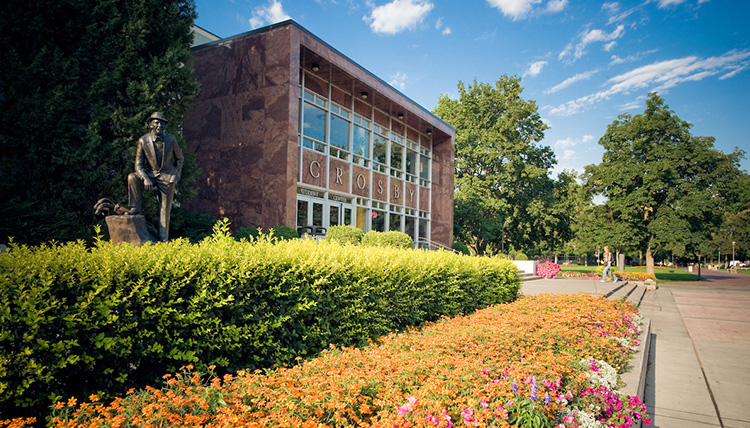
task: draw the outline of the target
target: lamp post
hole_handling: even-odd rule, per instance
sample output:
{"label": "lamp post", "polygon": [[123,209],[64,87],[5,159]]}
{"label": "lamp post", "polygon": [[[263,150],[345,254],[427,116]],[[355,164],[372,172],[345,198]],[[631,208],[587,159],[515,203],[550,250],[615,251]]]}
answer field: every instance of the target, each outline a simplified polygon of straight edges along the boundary
{"label": "lamp post", "polygon": [[734,241],[732,241],[733,251],[733,256],[732,263],[733,265],[736,264],[735,259],[735,246],[736,242]]}

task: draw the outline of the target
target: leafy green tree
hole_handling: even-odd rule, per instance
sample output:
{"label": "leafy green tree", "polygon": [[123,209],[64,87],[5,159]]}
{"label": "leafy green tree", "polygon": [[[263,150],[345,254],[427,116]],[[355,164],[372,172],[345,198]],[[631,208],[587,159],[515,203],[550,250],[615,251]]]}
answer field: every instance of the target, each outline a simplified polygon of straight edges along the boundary
{"label": "leafy green tree", "polygon": [[[191,67],[187,66],[192,38],[191,26],[196,16],[193,0],[9,0],[0,10],[0,28],[4,29],[0,43],[0,145],[0,166],[4,174],[0,186],[0,241],[14,235],[16,242],[35,243],[51,239],[64,240],[91,237],[95,221],[92,206],[99,198],[109,196],[124,204],[127,200],[126,176],[133,170],[136,139],[147,130],[145,122],[152,111],[163,111],[170,120],[167,130],[179,136],[181,121],[199,87]],[[191,185],[197,178],[197,167],[192,156],[188,153],[176,200],[185,200],[192,195]]]}
{"label": "leafy green tree", "polygon": [[458,84],[459,97],[453,100],[446,95],[441,96],[434,113],[456,129],[455,195],[454,236],[474,249],[475,254],[495,253],[513,248],[524,249],[533,246],[545,233],[540,216],[551,203],[555,183],[548,177],[549,170],[556,162],[553,151],[549,147],[538,145],[548,127],[541,119],[535,101],[526,101],[521,97],[522,89],[519,78],[504,75],[494,84],[473,82],[469,87],[462,82]]}
{"label": "leafy green tree", "polygon": [[740,193],[736,186],[741,174],[738,163],[745,153],[737,148],[730,154],[725,154],[713,148],[714,137],[694,137],[690,132],[691,124],[679,119],[655,92],[647,99],[645,112],[632,117],[625,113],[611,124],[599,142],[605,150],[601,164],[586,166],[587,180],[594,190],[606,197],[604,212],[611,217],[613,227],[602,237],[614,240],[609,245],[645,251],[647,273],[654,273],[654,254],[660,250],[670,250],[697,255],[701,243],[709,240],[711,235],[721,224],[727,207],[737,203]]}

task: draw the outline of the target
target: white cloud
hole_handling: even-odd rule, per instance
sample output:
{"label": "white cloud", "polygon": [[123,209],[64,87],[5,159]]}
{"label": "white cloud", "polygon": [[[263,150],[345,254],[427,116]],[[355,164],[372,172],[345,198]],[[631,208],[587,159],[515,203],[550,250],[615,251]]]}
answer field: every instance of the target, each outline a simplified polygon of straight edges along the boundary
{"label": "white cloud", "polygon": [[555,13],[560,12],[567,6],[568,2],[568,0],[550,0],[547,4],[546,11],[551,13]]}
{"label": "white cloud", "polygon": [[687,0],[659,0],[658,3],[658,7],[661,8],[665,8],[674,5],[678,5],[685,2]]}
{"label": "white cloud", "polygon": [[562,160],[568,160],[572,158],[576,153],[576,151],[568,149],[566,150],[564,150],[562,158]]}
{"label": "white cloud", "polygon": [[595,29],[583,32],[579,35],[580,41],[577,43],[569,43],[563,51],[559,54],[558,58],[562,60],[571,55],[573,55],[575,61],[580,58],[585,54],[587,45],[598,42],[611,42],[621,37],[625,31],[625,26],[621,24],[609,34],[600,29]]}
{"label": "white cloud", "polygon": [[604,46],[604,50],[608,52],[609,52],[615,47],[617,43],[616,41],[611,41],[613,42],[608,43]]}
{"label": "white cloud", "polygon": [[[523,19],[531,15],[534,10],[535,6],[543,4],[543,0],[487,0],[487,3],[492,7],[499,9],[505,16],[509,17],[513,20]],[[568,0],[548,0],[545,6],[541,10],[542,12],[555,13],[561,12],[568,5]]]}
{"label": "white cloud", "polygon": [[566,88],[576,82],[583,80],[587,80],[600,71],[599,69],[593,70],[577,74],[567,79],[554,87],[543,92],[546,94],[551,94],[559,91]]}
{"label": "white cloud", "polygon": [[616,94],[627,94],[647,87],[651,91],[663,91],[685,82],[699,81],[718,74],[725,73],[720,78],[730,78],[738,73],[737,68],[745,69],[750,63],[750,49],[740,51],[734,49],[722,55],[703,59],[693,56],[658,62],[637,68],[609,79],[606,83],[610,86],[603,90],[568,102],[555,107],[549,107],[549,114],[559,116],[567,116],[576,114],[586,110],[593,105]]}
{"label": "white cloud", "polygon": [[528,75],[534,77],[541,73],[542,70],[544,66],[548,64],[547,61],[538,61],[530,64],[528,69],[524,74],[524,75]]}
{"label": "white cloud", "polygon": [[401,72],[397,72],[396,74],[391,76],[391,81],[388,83],[395,88],[401,91],[404,91],[405,87],[406,80],[408,79],[408,75],[405,75],[407,74]]}
{"label": "white cloud", "polygon": [[252,29],[258,28],[263,26],[272,24],[290,19],[290,16],[284,12],[281,2],[277,0],[272,0],[268,5],[257,7],[253,12],[253,16],[248,20]]}
{"label": "white cloud", "polygon": [[371,14],[362,19],[369,23],[371,30],[376,33],[395,34],[408,29],[412,29],[426,17],[433,8],[434,4],[427,0],[393,0],[391,2],[373,9]]}
{"label": "white cloud", "polygon": [[448,35],[452,33],[451,29],[444,24],[442,16],[440,19],[439,17],[436,23],[436,29],[441,31],[443,35]]}

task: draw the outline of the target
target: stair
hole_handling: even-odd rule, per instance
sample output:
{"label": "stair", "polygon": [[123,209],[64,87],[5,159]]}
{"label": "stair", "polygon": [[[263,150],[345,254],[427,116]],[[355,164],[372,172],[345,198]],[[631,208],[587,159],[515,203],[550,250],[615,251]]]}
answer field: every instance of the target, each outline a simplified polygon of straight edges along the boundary
{"label": "stair", "polygon": [[621,283],[616,283],[617,286],[604,295],[604,297],[615,300],[618,299],[625,299],[631,302],[637,307],[640,305],[649,289],[645,286],[634,282],[624,281]]}
{"label": "stair", "polygon": [[542,277],[538,276],[533,273],[528,273],[524,271],[519,269],[518,272],[521,282],[526,282],[528,281],[542,279]]}

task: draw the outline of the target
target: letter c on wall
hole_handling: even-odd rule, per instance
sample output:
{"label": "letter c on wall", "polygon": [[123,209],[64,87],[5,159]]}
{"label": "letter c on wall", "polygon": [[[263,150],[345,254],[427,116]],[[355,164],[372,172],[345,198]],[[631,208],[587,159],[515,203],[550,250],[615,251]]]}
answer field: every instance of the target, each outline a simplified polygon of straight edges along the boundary
{"label": "letter c on wall", "polygon": [[[319,178],[320,176],[320,163],[317,161],[311,161],[309,166],[309,170],[310,174],[313,178]],[[317,172],[318,173],[314,172],[313,168],[315,165]]]}

